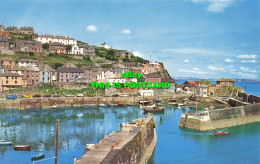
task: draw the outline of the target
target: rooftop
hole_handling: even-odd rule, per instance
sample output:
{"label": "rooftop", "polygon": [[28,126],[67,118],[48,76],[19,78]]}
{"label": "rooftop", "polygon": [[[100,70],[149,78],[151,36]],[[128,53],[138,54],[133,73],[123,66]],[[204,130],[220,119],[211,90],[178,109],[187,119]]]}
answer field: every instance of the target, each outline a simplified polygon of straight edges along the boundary
{"label": "rooftop", "polygon": [[223,78],[218,80],[216,81],[218,82],[235,82],[235,81],[231,79],[227,79]]}
{"label": "rooftop", "polygon": [[57,71],[59,72],[63,72],[76,73],[84,73],[84,71],[82,69],[78,68],[58,68]]}
{"label": "rooftop", "polygon": [[17,73],[4,73],[0,74],[1,77],[8,77],[6,76],[11,77],[9,76],[14,77],[22,77]]}

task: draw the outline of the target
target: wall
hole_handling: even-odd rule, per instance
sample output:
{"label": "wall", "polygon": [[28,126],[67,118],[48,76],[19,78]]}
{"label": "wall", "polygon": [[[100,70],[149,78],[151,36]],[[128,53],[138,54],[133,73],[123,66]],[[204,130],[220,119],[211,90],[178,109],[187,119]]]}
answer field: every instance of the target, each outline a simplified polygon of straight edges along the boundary
{"label": "wall", "polygon": [[205,130],[210,130],[222,128],[250,123],[252,122],[256,122],[260,121],[260,103],[256,104],[254,104],[243,106],[224,109],[213,110],[209,111],[209,115],[207,116],[200,116],[202,117],[197,116],[191,117],[191,114],[182,115],[181,120],[180,118],[179,126],[182,127],[198,130],[204,131]]}
{"label": "wall", "polygon": [[153,152],[156,142],[155,124],[154,123],[153,117],[150,113],[146,118],[142,119],[142,118],[135,120],[131,123],[121,124],[121,128],[120,131],[116,131],[111,133],[83,155],[80,159],[75,162],[75,164],[82,164],[86,163],[91,164],[99,164],[97,163],[104,164],[147,164]]}

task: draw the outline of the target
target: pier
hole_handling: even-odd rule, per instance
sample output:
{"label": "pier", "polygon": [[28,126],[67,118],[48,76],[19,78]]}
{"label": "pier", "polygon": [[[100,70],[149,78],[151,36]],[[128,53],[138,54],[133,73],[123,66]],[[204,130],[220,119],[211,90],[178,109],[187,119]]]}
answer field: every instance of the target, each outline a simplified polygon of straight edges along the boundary
{"label": "pier", "polygon": [[146,118],[140,118],[129,123],[122,123],[120,130],[111,133],[89,150],[85,152],[83,156],[73,163],[76,164],[86,164],[84,163],[93,164],[104,164],[127,163],[140,163],[144,164],[148,163],[149,159],[153,152],[156,142],[156,137],[155,126],[153,118],[153,115],[149,114]]}

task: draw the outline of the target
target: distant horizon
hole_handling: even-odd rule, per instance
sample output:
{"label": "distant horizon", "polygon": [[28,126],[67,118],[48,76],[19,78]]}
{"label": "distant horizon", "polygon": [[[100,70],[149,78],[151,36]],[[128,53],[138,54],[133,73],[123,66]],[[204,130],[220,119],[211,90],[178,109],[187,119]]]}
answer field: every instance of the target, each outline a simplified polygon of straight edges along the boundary
{"label": "distant horizon", "polygon": [[98,46],[105,41],[114,48],[127,50],[131,52],[135,55],[153,61],[163,62],[170,75],[178,77],[203,77],[204,79],[221,78],[260,80],[259,74],[260,30],[260,8],[259,1],[255,0],[249,1],[237,0],[217,0],[213,1],[205,0],[197,0],[175,1],[166,0],[159,2],[155,0],[146,1],[142,0],[138,1],[122,0],[102,0],[98,1],[88,0],[84,1],[80,0],[76,1],[68,0],[63,1],[57,0],[39,0],[35,1],[31,0],[23,0],[17,1],[3,0],[2,4],[2,13],[5,13],[0,16],[0,23],[3,22],[4,26],[30,26],[34,27],[36,33],[43,34],[70,36],[76,40],[85,42],[89,44]]}

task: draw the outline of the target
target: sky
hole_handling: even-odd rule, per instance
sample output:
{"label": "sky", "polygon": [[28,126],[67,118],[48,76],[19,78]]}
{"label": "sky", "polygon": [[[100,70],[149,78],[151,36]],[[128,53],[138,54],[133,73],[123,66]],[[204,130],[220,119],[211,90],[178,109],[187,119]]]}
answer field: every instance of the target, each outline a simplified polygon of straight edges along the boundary
{"label": "sky", "polygon": [[260,1],[256,0],[18,0],[1,0],[0,15],[0,22],[6,26],[33,26],[36,33],[69,36],[92,45],[99,45],[105,41],[113,47],[111,48],[124,49],[130,51],[136,55],[155,62],[162,62],[172,77],[194,77],[212,79],[225,78],[260,79],[259,73],[260,71],[259,61],[260,45]]}

